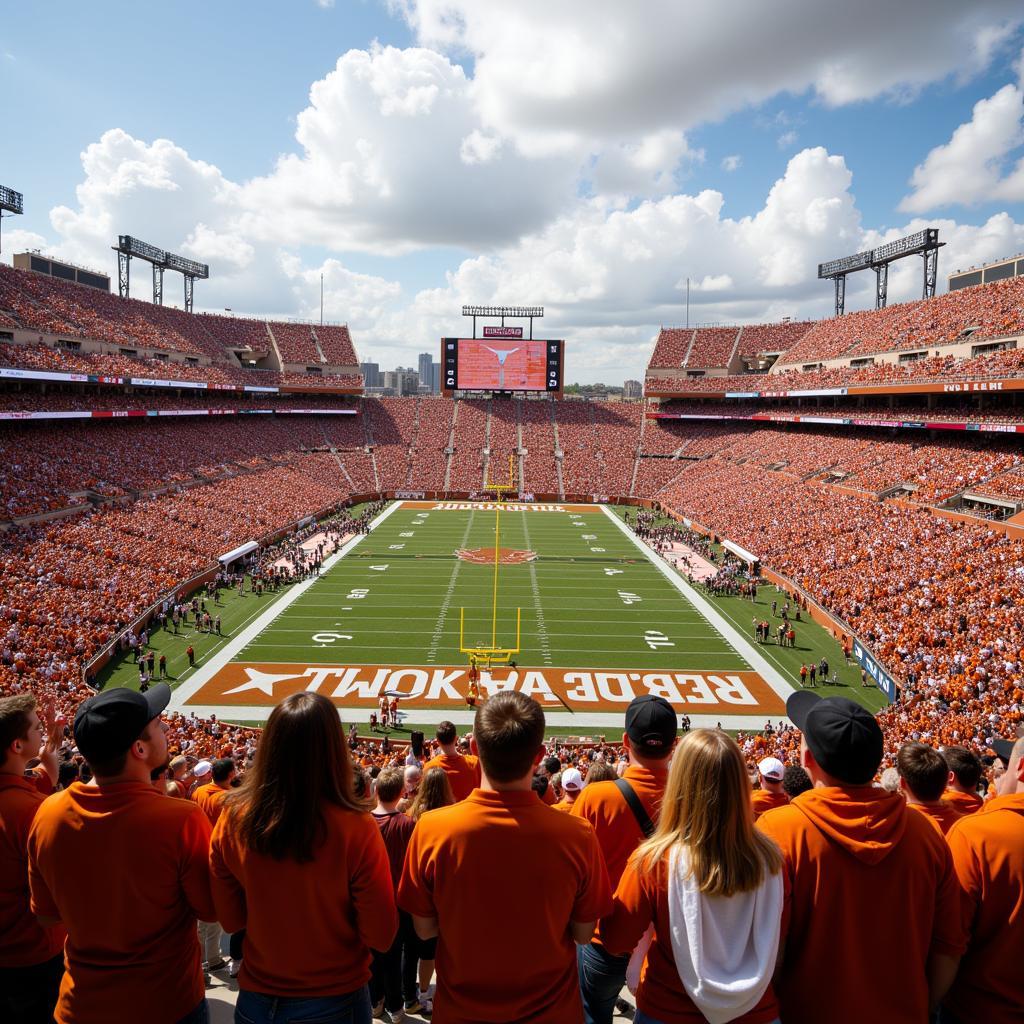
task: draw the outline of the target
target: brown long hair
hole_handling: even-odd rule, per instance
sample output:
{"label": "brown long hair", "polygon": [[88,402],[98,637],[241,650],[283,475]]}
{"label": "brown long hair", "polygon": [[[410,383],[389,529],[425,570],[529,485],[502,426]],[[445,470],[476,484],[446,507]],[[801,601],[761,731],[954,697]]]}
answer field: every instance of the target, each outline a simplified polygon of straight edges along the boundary
{"label": "brown long hair", "polygon": [[303,863],[312,860],[315,847],[325,833],[324,805],[330,805],[354,811],[366,810],[355,794],[353,768],[336,708],[324,695],[303,691],[287,696],[271,713],[259,745],[257,756],[241,787],[229,794],[224,803],[241,843],[253,851],[280,860],[287,857]]}
{"label": "brown long hair", "polygon": [[408,813],[413,820],[417,820],[422,814],[434,809],[454,804],[455,800],[448,776],[444,769],[439,767],[434,767],[424,773],[418,790],[412,803],[409,808]]}
{"label": "brown long hair", "polygon": [[751,785],[741,751],[733,738],[718,730],[699,729],[686,733],[676,748],[655,833],[637,849],[638,870],[651,873],[659,862],[676,844],[686,847],[689,857],[689,870],[701,893],[726,897],[758,888],[766,873],[775,874],[782,868],[782,857],[778,846],[754,825],[751,803]]}

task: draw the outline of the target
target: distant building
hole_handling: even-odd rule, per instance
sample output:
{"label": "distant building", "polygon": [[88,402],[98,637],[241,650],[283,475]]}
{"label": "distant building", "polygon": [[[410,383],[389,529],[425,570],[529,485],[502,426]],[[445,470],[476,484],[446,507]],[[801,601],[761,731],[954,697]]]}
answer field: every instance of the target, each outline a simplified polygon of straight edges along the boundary
{"label": "distant building", "polygon": [[642,385],[640,381],[631,379],[624,382],[623,395],[624,399],[638,399],[642,397]]}
{"label": "distant building", "polygon": [[441,387],[441,364],[437,361],[432,361],[431,386],[432,392],[436,394],[440,393]]}
{"label": "distant building", "polygon": [[431,353],[425,352],[418,355],[418,373],[420,384],[432,387],[432,372],[433,358]]}
{"label": "distant building", "polygon": [[370,388],[377,388],[382,386],[381,375],[379,368],[379,364],[374,362],[365,362],[360,364],[360,371],[364,378],[365,387]]}
{"label": "distant building", "polygon": [[398,367],[395,371],[384,371],[382,385],[397,397],[414,396],[418,393],[420,381],[419,373],[415,369]]}

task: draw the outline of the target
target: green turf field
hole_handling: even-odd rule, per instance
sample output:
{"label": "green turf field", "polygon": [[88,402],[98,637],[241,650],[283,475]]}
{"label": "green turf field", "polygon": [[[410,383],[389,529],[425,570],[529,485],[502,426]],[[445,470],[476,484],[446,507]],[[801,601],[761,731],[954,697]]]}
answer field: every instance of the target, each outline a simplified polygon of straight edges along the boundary
{"label": "green turf field", "polygon": [[[467,654],[460,650],[460,613],[465,610],[464,646],[515,647],[517,613],[521,622],[514,668],[498,665],[484,678],[485,692],[507,685],[530,693],[543,703],[553,732],[620,726],[626,702],[640,692],[662,692],[698,724],[722,723],[728,728],[759,727],[768,716],[778,719],[801,662],[826,656],[839,671],[840,688],[822,687],[820,693],[842,692],[875,709],[883,702],[879,691],[858,686],[859,669],[844,665],[837,643],[814,623],[798,623],[796,649],[754,644],[750,628],[752,616],[769,617],[774,587],[765,587],[757,604],[737,598],[709,598],[690,587],[600,507],[559,505],[550,511],[398,504],[389,507],[372,530],[330,561],[322,576],[276,595],[223,595],[224,637],[156,635],[152,645],[167,652],[178,709],[246,721],[260,721],[287,692],[312,688],[333,698],[345,718],[366,722],[382,691],[404,694],[407,728],[430,725],[443,717],[472,719],[465,703]],[[528,560],[499,566],[496,626],[493,622],[495,520],[503,554],[529,552]],[[132,684],[136,671],[130,663],[109,670],[112,681]],[[195,670],[184,664],[184,647],[191,642],[198,654]],[[482,564],[459,557],[456,552],[481,551]]]}

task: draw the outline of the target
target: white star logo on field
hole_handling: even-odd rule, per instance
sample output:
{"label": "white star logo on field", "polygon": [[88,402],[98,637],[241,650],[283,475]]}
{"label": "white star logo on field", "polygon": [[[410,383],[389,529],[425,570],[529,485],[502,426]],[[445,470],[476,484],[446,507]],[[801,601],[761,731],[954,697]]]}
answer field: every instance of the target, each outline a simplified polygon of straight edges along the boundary
{"label": "white star logo on field", "polygon": [[252,690],[259,690],[270,697],[274,697],[273,684],[298,677],[294,673],[284,674],[274,674],[251,668],[246,668],[245,671],[248,677],[247,681],[232,689],[225,691],[224,695],[230,695]]}

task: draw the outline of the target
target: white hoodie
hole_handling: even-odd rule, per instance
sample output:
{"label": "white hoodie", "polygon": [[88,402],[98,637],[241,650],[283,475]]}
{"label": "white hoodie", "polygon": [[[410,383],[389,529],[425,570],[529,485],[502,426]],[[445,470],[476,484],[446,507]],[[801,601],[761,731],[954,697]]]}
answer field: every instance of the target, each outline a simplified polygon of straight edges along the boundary
{"label": "white hoodie", "polygon": [[714,897],[701,894],[689,872],[689,856],[685,847],[677,846],[670,853],[668,872],[668,899],[673,953],[677,969],[685,990],[700,1011],[711,1024],[726,1024],[751,1010],[763,996],[774,972],[778,953],[783,902],[782,873],[767,874],[758,889],[728,897]]}

